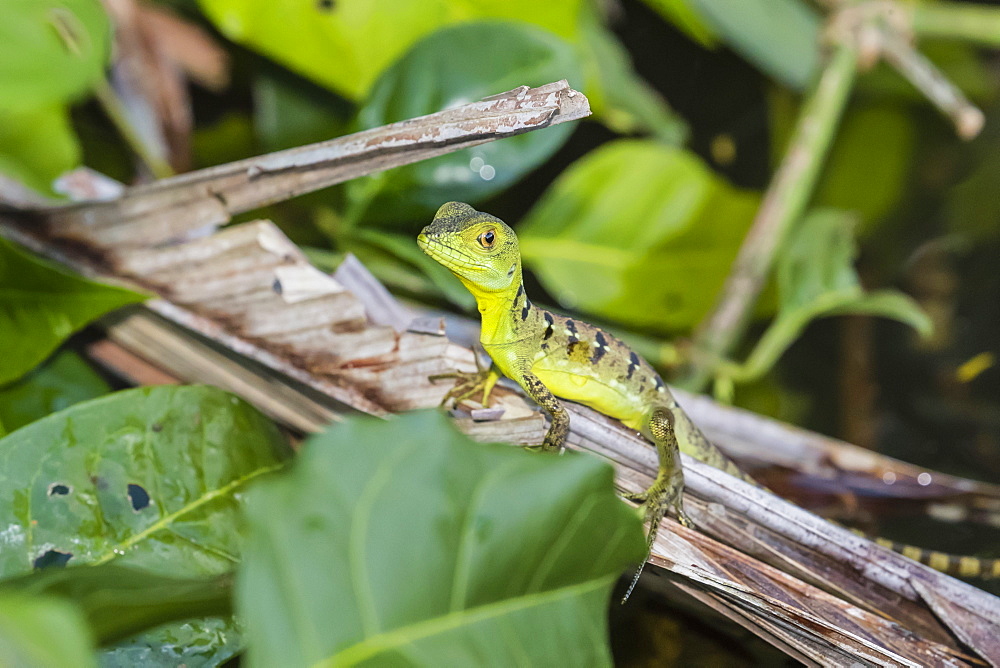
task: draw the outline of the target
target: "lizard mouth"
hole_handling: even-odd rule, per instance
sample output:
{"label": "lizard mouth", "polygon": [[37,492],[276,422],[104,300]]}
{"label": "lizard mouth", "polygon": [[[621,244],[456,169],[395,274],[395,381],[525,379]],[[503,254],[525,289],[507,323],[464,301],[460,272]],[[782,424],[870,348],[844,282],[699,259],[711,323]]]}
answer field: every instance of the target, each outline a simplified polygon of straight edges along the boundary
{"label": "lizard mouth", "polygon": [[421,233],[417,239],[418,245],[422,251],[444,266],[453,271],[461,269],[477,271],[481,271],[488,268],[474,257],[463,252],[445,243],[437,238]]}

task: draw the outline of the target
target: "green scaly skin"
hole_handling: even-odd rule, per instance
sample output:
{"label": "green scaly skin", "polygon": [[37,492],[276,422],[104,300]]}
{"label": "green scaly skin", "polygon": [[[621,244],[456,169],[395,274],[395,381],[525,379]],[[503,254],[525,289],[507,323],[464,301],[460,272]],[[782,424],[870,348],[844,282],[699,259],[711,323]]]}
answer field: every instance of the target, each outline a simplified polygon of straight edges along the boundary
{"label": "green scaly skin", "polygon": [[[711,443],[682,410],[654,369],[619,339],[590,324],[550,312],[533,305],[525,293],[517,238],[513,230],[499,219],[463,203],[445,203],[418,237],[419,248],[454,273],[475,297],[482,317],[481,343],[494,362],[490,370],[470,386],[483,391],[484,405],[500,373],[518,383],[552,418],[541,448],[558,451],[564,447],[569,427],[569,415],[560,399],[582,403],[639,431],[656,444],[659,462],[657,477],[647,491],[628,497],[643,504],[642,512],[648,524],[647,541],[650,548],[666,511],[673,508],[682,524],[692,526],[682,508],[683,476],[677,450],[751,483],[757,484]],[[942,571],[968,577],[1000,577],[1000,560],[982,560],[971,557],[960,557],[877,539],[880,544]]]}

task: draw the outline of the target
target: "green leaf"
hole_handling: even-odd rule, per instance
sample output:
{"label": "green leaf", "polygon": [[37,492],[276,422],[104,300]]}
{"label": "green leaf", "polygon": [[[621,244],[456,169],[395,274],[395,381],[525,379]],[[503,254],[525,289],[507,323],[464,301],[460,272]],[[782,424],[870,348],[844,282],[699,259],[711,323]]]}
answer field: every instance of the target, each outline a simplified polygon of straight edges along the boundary
{"label": "green leaf", "polygon": [[585,88],[594,116],[610,128],[622,134],[642,132],[651,134],[667,144],[682,145],[690,133],[685,121],[672,110],[660,94],[634,71],[628,52],[611,31],[606,28],[596,17],[589,14],[581,23],[581,40],[578,46],[580,60],[586,72],[587,82]]}
{"label": "green leaf", "polygon": [[35,109],[73,101],[86,93],[101,79],[110,54],[110,24],[99,0],[5,0],[0,32],[0,106],[9,109]]}
{"label": "green leaf", "polygon": [[2,594],[0,598],[0,666],[11,667],[50,668],[64,668],[68,666],[87,668],[96,665],[93,659],[93,644],[83,616],[73,605],[55,598],[41,597],[30,597],[18,594]]}
{"label": "green leaf", "polygon": [[645,3],[656,11],[691,38],[706,47],[713,47],[718,41],[718,37],[711,28],[692,7],[695,3],[690,0],[645,0]]}
{"label": "green leaf", "polygon": [[[528,24],[491,22],[462,25],[441,30],[418,43],[380,77],[358,115],[360,128],[370,128],[434,112],[523,85],[534,86],[565,78],[572,83],[581,79],[573,47],[555,36]],[[572,124],[562,124],[434,158],[348,182],[346,191],[356,207],[367,208],[367,219],[398,221],[430,216],[444,201],[457,200],[474,203],[507,187],[546,160],[563,145],[573,129]]]}
{"label": "green leaf", "polygon": [[64,106],[54,106],[16,110],[7,109],[0,106],[0,172],[46,195],[55,195],[52,186],[53,181],[62,174],[78,166],[83,158],[76,135],[71,126],[68,111]]}
{"label": "green leaf", "polygon": [[930,319],[911,298],[896,291],[886,290],[868,293],[864,291],[853,265],[855,250],[853,231],[855,220],[849,213],[822,209],[811,212],[795,230],[778,262],[777,277],[780,300],[779,312],[745,363],[740,367],[724,371],[723,375],[742,382],[758,379],[766,373],[812,320],[822,317],[846,314],[872,314],[894,319],[909,325],[924,336],[930,335],[932,327]]}
{"label": "green leaf", "polygon": [[[17,430],[0,441],[0,577],[25,574],[37,565],[111,562],[143,568],[164,576],[193,577],[219,574],[231,570],[239,556],[242,543],[237,514],[245,484],[279,467],[288,450],[274,425],[248,404],[213,387],[168,387],[133,389],[79,404]],[[103,657],[104,664],[192,665],[225,659],[239,648],[239,638],[231,621],[215,619],[196,623],[173,624],[129,642]]]}
{"label": "green leaf", "polygon": [[11,384],[0,388],[0,423],[10,431],[77,403],[109,393],[111,389],[102,377],[95,371],[77,354],[68,350],[62,350],[32,372]]}
{"label": "green leaf", "polygon": [[248,498],[249,542],[237,576],[237,607],[253,640],[248,653],[251,666],[296,665],[610,665],[606,608],[612,586],[621,571],[644,556],[640,518],[614,495],[612,468],[595,458],[574,454],[558,457],[533,454],[508,446],[475,444],[455,430],[439,412],[408,414],[388,422],[358,418],[309,440],[289,474],[255,486]]}
{"label": "green leaf", "polygon": [[346,133],[346,117],[350,116],[347,103],[333,94],[306,81],[289,75],[267,70],[256,77],[253,84],[254,102],[254,127],[264,151],[269,152],[281,150],[330,139]]}
{"label": "green leaf", "polygon": [[[274,2],[270,0],[199,0],[203,11],[228,38],[261,52],[318,83],[352,100],[361,99],[367,94],[378,76],[417,41],[442,27],[473,20],[490,18],[528,21],[564,37],[574,36],[581,0],[540,3],[530,0],[378,0],[322,0],[295,2]],[[516,56],[516,47],[504,46],[494,54],[503,54],[503,58],[493,58],[499,63]],[[475,45],[460,57],[482,58],[482,48]],[[499,88],[487,94],[502,92]]]}
{"label": "green leaf", "polygon": [[33,368],[55,350],[58,345],[73,333],[101,315],[127,304],[142,301],[146,296],[121,288],[97,283],[64,272],[19,250],[9,242],[0,237],[0,339],[4,345],[4,353],[0,360],[0,385],[11,382]]}
{"label": "green leaf", "polygon": [[731,48],[775,80],[795,90],[805,90],[819,66],[821,20],[817,11],[801,0],[686,0],[686,4]]}
{"label": "green leaf", "polygon": [[757,194],[732,188],[691,153],[653,141],[623,140],[605,144],[568,167],[518,227],[522,255],[528,267],[563,306],[627,324],[663,331],[688,329],[700,321],[713,303],[753,217],[759,200]]}
{"label": "green leaf", "polygon": [[86,618],[88,627],[100,646],[115,642],[171,621],[209,616],[228,616],[232,614],[232,577],[229,573],[220,576],[182,579],[162,576],[142,570],[108,563],[94,566],[47,569],[0,581],[0,598],[9,592],[60,597],[76,605]]}
{"label": "green leaf", "polygon": [[[813,198],[815,205],[858,212],[860,219],[856,232],[862,238],[871,233],[892,212],[902,199],[909,175],[916,141],[916,129],[913,115],[905,105],[888,101],[866,101],[851,105],[832,144],[823,173]],[[771,117],[775,138],[775,160],[780,159],[797,119],[799,106],[793,95],[784,91],[777,91],[771,97]]]}

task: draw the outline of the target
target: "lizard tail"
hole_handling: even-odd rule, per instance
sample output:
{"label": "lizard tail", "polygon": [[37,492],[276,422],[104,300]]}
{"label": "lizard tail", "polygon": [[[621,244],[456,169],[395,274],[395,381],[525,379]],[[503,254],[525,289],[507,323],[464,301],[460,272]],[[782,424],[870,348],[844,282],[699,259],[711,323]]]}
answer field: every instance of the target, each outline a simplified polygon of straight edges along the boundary
{"label": "lizard tail", "polygon": [[[982,558],[950,554],[893,541],[851,529],[856,534],[864,537],[884,547],[948,575],[966,578],[1000,579],[1000,558]],[[676,410],[677,422],[676,427],[680,449],[687,454],[758,487],[763,487],[735,465],[735,463],[716,448],[690,420],[683,411]]]}
{"label": "lizard tail", "polygon": [[903,543],[896,542],[880,537],[873,537],[860,532],[855,532],[884,547],[948,575],[966,578],[982,578],[987,579],[1000,578],[1000,558],[982,558],[949,554],[944,552],[930,550]]}

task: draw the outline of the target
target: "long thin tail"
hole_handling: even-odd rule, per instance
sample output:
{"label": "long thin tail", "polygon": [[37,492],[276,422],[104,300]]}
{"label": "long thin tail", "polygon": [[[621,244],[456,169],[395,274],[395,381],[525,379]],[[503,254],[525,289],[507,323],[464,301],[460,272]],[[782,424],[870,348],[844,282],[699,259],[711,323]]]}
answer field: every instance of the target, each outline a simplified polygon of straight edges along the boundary
{"label": "long thin tail", "polygon": [[[849,529],[854,533],[864,537],[884,547],[948,575],[966,578],[980,578],[987,579],[1000,578],[1000,558],[983,558],[950,554],[893,541],[877,536],[872,536],[855,529]],[[678,406],[675,410],[676,428],[680,450],[693,457],[754,485],[762,487],[706,438]]]}

